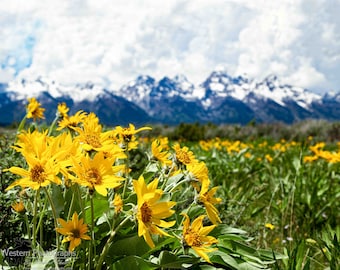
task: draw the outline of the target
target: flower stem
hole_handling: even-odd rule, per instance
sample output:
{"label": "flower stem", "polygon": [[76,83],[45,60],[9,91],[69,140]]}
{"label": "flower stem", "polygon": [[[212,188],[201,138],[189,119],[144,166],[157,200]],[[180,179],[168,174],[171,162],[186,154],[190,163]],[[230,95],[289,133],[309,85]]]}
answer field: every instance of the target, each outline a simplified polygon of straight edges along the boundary
{"label": "flower stem", "polygon": [[21,121],[18,127],[17,132],[17,133],[21,133],[20,132],[24,127],[26,122],[27,116],[26,114],[23,119]]}
{"label": "flower stem", "polygon": [[125,169],[125,179],[126,177],[124,184],[122,196],[123,201],[125,199],[125,195],[127,187],[130,181],[130,175],[129,170],[130,166],[129,166],[130,164],[129,159],[130,157],[128,149],[128,144],[127,147],[125,151],[127,157],[125,163],[126,168]]}
{"label": "flower stem", "polygon": [[37,230],[36,226],[37,214],[38,202],[40,195],[40,188],[37,189],[34,200],[33,216],[32,225],[32,250],[35,249],[36,245],[36,230]]}
{"label": "flower stem", "polygon": [[[58,226],[57,219],[57,215],[55,207],[52,199],[46,187],[45,186],[44,190],[46,194],[49,201],[51,207],[54,220],[54,225],[56,229]],[[56,240],[57,250],[59,250],[60,246],[59,239],[59,235],[57,231],[58,230],[55,230],[56,234]]]}
{"label": "flower stem", "polygon": [[51,135],[51,134],[56,123],[59,118],[59,117],[57,114],[56,116],[51,124],[49,129],[48,136]]}
{"label": "flower stem", "polygon": [[90,199],[91,217],[91,239],[89,247],[89,253],[88,264],[89,270],[92,270],[93,254],[95,255],[95,242],[94,244],[95,239],[94,232],[94,207],[93,198],[93,194],[90,194]]}
{"label": "flower stem", "polygon": [[111,231],[110,237],[108,239],[102,251],[97,264],[96,269],[96,270],[100,270],[106,255],[109,249],[109,247],[112,241],[116,234],[119,230],[130,218],[128,215],[115,229]]}

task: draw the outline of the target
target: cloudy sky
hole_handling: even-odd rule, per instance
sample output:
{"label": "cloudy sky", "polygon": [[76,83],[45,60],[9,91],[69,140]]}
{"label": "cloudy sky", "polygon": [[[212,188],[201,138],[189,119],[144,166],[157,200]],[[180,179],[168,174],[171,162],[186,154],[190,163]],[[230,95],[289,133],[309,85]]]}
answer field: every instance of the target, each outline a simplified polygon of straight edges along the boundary
{"label": "cloudy sky", "polygon": [[321,93],[332,90],[340,91],[340,0],[151,0],[13,0],[0,2],[0,82],[7,82],[17,78],[35,79],[42,74],[63,84],[74,84],[90,81],[116,90],[139,75],[149,75],[159,79],[165,76],[174,76],[182,73],[194,84],[201,84],[213,70],[222,68],[232,76],[247,74],[250,78],[262,79],[271,74],[277,74],[283,82],[302,87]]}

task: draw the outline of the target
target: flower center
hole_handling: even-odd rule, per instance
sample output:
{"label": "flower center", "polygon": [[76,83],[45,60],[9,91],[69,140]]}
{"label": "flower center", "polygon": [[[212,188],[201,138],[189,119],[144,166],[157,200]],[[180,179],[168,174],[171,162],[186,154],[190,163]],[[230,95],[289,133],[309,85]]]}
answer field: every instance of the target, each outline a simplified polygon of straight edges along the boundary
{"label": "flower center", "polygon": [[178,151],[177,153],[176,151],[176,156],[178,160],[184,164],[189,164],[191,161],[190,157],[187,153],[187,152],[182,151]]}
{"label": "flower center", "polygon": [[199,247],[203,244],[200,238],[199,234],[191,229],[188,229],[185,236],[185,240],[189,246]]}
{"label": "flower center", "polygon": [[130,133],[130,129],[126,128],[123,130],[122,136],[124,141],[126,142],[130,142],[132,138],[133,134]]}
{"label": "flower center", "polygon": [[102,178],[97,168],[90,168],[90,169],[86,171],[86,175],[85,176],[87,181],[93,185],[100,185],[102,182]]}
{"label": "flower center", "polygon": [[143,223],[149,223],[151,221],[152,217],[152,211],[149,206],[146,202],[144,202],[140,209],[141,213],[141,215]]}
{"label": "flower center", "polygon": [[85,139],[86,143],[90,145],[95,148],[98,148],[102,146],[102,144],[101,144],[99,136],[96,134],[87,134]]}
{"label": "flower center", "polygon": [[75,238],[80,238],[80,233],[79,229],[75,228],[76,229],[72,229],[71,232],[72,236]]}
{"label": "flower center", "polygon": [[45,174],[43,166],[42,166],[39,164],[37,164],[31,169],[30,174],[31,180],[40,184],[40,183],[44,182],[46,178],[46,174]]}

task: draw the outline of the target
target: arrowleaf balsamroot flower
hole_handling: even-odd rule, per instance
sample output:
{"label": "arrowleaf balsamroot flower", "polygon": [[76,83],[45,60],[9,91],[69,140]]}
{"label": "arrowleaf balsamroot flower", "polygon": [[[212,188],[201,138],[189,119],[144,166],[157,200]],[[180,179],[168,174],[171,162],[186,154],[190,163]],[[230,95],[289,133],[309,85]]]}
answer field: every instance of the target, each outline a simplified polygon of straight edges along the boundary
{"label": "arrowleaf balsamroot flower", "polygon": [[58,127],[57,129],[58,131],[63,129],[66,128],[70,130],[75,130],[84,120],[87,114],[83,111],[81,110],[70,116],[66,115],[63,118],[63,119],[58,122]]}
{"label": "arrowleaf balsamroot flower", "polygon": [[161,189],[157,189],[158,183],[158,179],[154,180],[147,185],[146,184],[143,176],[140,176],[138,180],[134,180],[133,183],[134,189],[137,195],[137,204],[138,208],[137,212],[138,226],[138,236],[143,236],[148,245],[152,248],[156,246],[155,245],[151,237],[151,234],[157,234],[161,236],[170,236],[170,235],[158,227],[168,228],[171,227],[175,224],[175,221],[164,221],[163,219],[170,217],[175,211],[170,209],[176,204],[176,202],[168,201],[169,202],[163,201],[159,202],[159,200],[163,194],[163,192]]}
{"label": "arrowleaf balsamroot flower", "polygon": [[41,103],[39,103],[34,97],[28,99],[29,104],[26,107],[26,117],[29,118],[33,118],[35,122],[36,119],[44,119],[44,113],[45,109],[41,107]]}
{"label": "arrowleaf balsamroot flower", "polygon": [[59,169],[56,165],[53,159],[45,159],[39,160],[33,157],[25,156],[26,160],[29,166],[28,170],[18,167],[12,167],[5,170],[15,174],[22,176],[22,178],[17,180],[7,187],[6,190],[10,190],[16,186],[20,186],[24,188],[28,187],[36,190],[42,187],[47,186],[53,182],[57,184],[61,184],[60,178],[58,177]]}
{"label": "arrowleaf balsamroot flower", "polygon": [[217,204],[221,203],[222,199],[220,198],[215,198],[215,194],[218,188],[219,187],[215,187],[211,188],[208,192],[208,188],[205,188],[203,186],[199,195],[199,201],[200,201],[204,204],[208,217],[213,224],[221,223],[222,222],[219,216],[219,212],[214,205]]}
{"label": "arrowleaf balsamroot flower", "polygon": [[62,118],[68,117],[68,113],[69,109],[66,104],[67,103],[63,102],[59,104],[58,103],[57,111],[57,115],[60,117],[64,117]]}
{"label": "arrowleaf balsamroot flower", "polygon": [[139,132],[145,130],[150,130],[153,128],[149,127],[143,127],[135,130],[135,126],[133,124],[129,124],[129,127],[125,128],[118,126],[112,131],[113,135],[116,139],[116,141],[121,148],[125,150],[126,149],[130,150],[135,149],[137,148],[138,142],[137,140],[136,142],[136,138],[134,135]]}
{"label": "arrowleaf balsamroot flower", "polygon": [[177,142],[173,147],[174,151],[175,149],[176,159],[177,161],[182,164],[187,165],[191,163],[196,163],[197,161],[192,151],[190,151],[188,147],[185,146],[181,148],[179,144]]}
{"label": "arrowleaf balsamroot flower", "polygon": [[164,165],[169,165],[169,167],[172,163],[173,162],[169,159],[171,154],[166,151],[162,151],[164,150],[159,140],[154,140],[151,145],[152,156],[159,161]]}
{"label": "arrowleaf balsamroot flower", "polygon": [[190,217],[186,214],[182,214],[185,218],[183,225],[183,239],[187,245],[191,247],[198,255],[208,262],[211,263],[211,262],[207,253],[215,250],[215,248],[211,248],[211,244],[212,245],[218,242],[218,240],[212,236],[207,236],[217,225],[203,226],[203,220],[205,216],[201,215],[194,220],[190,226]]}
{"label": "arrowleaf balsamroot flower", "polygon": [[118,194],[116,193],[115,195],[112,203],[114,207],[114,211],[116,214],[120,213],[123,209],[123,204],[124,206],[123,200],[121,198],[120,194]]}
{"label": "arrowleaf balsamroot flower", "polygon": [[208,169],[205,163],[203,162],[193,162],[187,165],[187,169],[190,173],[192,179],[200,183],[200,187],[197,183],[194,182],[192,183],[199,193],[200,189],[207,190],[210,184]]}
{"label": "arrowleaf balsamroot flower", "polygon": [[[115,188],[121,185],[121,182],[125,179],[117,174],[123,170],[124,165],[113,166],[114,159],[110,158],[106,158],[104,152],[99,152],[95,154],[92,160],[89,155],[83,155],[73,159],[73,167],[70,168],[71,172],[69,177],[73,181],[81,185],[86,186],[92,191],[95,190],[103,196],[107,196],[107,188]],[[72,172],[76,174],[74,176]]]}
{"label": "arrowleaf balsamroot flower", "polygon": [[66,236],[61,243],[70,242],[69,249],[71,253],[75,248],[81,244],[81,239],[86,240],[91,240],[90,236],[86,235],[86,234],[88,230],[87,225],[83,223],[83,219],[78,219],[78,215],[75,211],[72,217],[72,220],[68,221],[66,221],[58,217],[58,221],[62,227],[63,228],[56,228],[57,232],[65,236]]}
{"label": "arrowleaf balsamroot flower", "polygon": [[18,201],[20,202],[16,202],[11,205],[12,209],[16,212],[20,214],[20,213],[24,213],[26,209],[25,208],[24,204],[22,200]]}

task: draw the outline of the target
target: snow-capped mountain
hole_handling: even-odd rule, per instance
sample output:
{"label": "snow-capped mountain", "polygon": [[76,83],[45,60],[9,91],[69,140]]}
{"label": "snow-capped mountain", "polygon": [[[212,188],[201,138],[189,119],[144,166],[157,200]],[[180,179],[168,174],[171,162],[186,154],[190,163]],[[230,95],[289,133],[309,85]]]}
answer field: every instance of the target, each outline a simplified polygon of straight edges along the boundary
{"label": "snow-capped mountain", "polygon": [[114,90],[107,90],[91,83],[81,84],[73,86],[65,86],[47,78],[39,78],[34,81],[22,80],[0,85],[0,124],[6,124],[20,120],[25,113],[25,105],[29,96],[36,96],[46,109],[46,120],[53,119],[58,103],[64,101],[71,109],[71,113],[81,109],[97,113],[103,123],[110,125],[123,124],[130,122],[137,124],[158,123],[176,124],[183,122],[239,123],[244,124],[254,120],[258,122],[281,122],[290,123],[309,118],[336,120],[340,120],[340,93],[331,93],[321,96],[305,89],[281,83],[277,76],[271,75],[261,81],[242,76],[233,77],[222,71],[215,71],[199,85],[195,85],[188,81],[184,75],[178,75],[173,78],[165,77],[159,80],[146,75],[140,76],[118,89]]}

